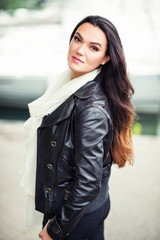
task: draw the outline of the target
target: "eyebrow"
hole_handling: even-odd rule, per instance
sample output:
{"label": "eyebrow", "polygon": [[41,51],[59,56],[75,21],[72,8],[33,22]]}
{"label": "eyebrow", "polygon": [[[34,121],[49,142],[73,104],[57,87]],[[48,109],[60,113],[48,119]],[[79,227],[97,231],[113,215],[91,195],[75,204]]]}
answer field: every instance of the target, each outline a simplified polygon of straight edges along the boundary
{"label": "eyebrow", "polygon": [[[98,46],[102,47],[100,43],[96,42],[90,42],[91,44],[100,45]],[[79,32],[74,33],[77,34],[82,40],[83,38]]]}

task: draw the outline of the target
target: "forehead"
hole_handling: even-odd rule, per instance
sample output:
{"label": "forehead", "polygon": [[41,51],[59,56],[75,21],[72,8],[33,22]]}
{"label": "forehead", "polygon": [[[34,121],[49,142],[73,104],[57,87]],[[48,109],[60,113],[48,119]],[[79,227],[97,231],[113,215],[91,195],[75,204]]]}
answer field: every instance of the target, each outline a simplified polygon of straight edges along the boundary
{"label": "forehead", "polygon": [[99,27],[95,26],[90,23],[82,23],[84,24],[80,25],[76,31],[76,32],[80,33],[80,34],[84,40],[86,40],[90,42],[98,42],[102,44],[107,44],[107,39],[105,34]]}

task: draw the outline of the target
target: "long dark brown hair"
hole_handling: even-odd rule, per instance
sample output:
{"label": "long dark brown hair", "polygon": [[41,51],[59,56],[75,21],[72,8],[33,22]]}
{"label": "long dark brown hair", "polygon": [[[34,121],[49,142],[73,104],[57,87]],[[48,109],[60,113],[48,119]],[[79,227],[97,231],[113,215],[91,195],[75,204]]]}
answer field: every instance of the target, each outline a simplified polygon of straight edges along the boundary
{"label": "long dark brown hair", "polygon": [[90,23],[95,26],[99,27],[105,34],[107,39],[107,45],[106,56],[110,56],[110,60],[106,64],[101,66],[102,82],[103,86],[108,98],[110,107],[111,115],[112,120],[114,128],[114,136],[113,141],[111,147],[111,155],[114,163],[118,164],[119,167],[124,167],[127,161],[131,164],[133,164],[134,155],[133,152],[131,130],[135,116],[135,112],[130,100],[134,92],[134,90],[128,77],[126,67],[126,63],[124,55],[123,48],[119,35],[116,28],[110,21],[105,18],[98,16],[88,16],[80,22],[76,26],[71,35],[70,42],[79,26],[86,22]]}

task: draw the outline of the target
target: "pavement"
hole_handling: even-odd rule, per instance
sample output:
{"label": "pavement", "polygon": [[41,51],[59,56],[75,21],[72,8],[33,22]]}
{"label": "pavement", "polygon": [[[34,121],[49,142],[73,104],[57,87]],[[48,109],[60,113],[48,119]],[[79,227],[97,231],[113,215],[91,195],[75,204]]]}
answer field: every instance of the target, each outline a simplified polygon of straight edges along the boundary
{"label": "pavement", "polygon": [[[134,136],[133,139],[134,144],[135,160],[134,166],[126,166],[125,168],[119,169],[115,166],[112,167],[112,173],[110,183],[111,211],[105,223],[105,232],[106,240],[160,240],[160,153],[160,137],[152,136]],[[25,224],[26,216],[26,195],[19,185],[19,172],[24,163],[25,153],[26,134],[23,126],[23,122],[0,121],[0,169],[1,167],[0,182],[0,240],[37,240],[41,225],[36,226],[28,229]]]}

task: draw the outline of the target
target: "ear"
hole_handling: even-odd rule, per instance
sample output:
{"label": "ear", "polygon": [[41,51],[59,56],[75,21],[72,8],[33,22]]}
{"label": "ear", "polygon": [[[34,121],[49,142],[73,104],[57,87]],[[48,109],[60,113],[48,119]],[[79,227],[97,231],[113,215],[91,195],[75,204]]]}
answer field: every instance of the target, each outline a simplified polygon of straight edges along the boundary
{"label": "ear", "polygon": [[102,65],[106,64],[110,59],[110,56],[105,56],[101,64]]}

